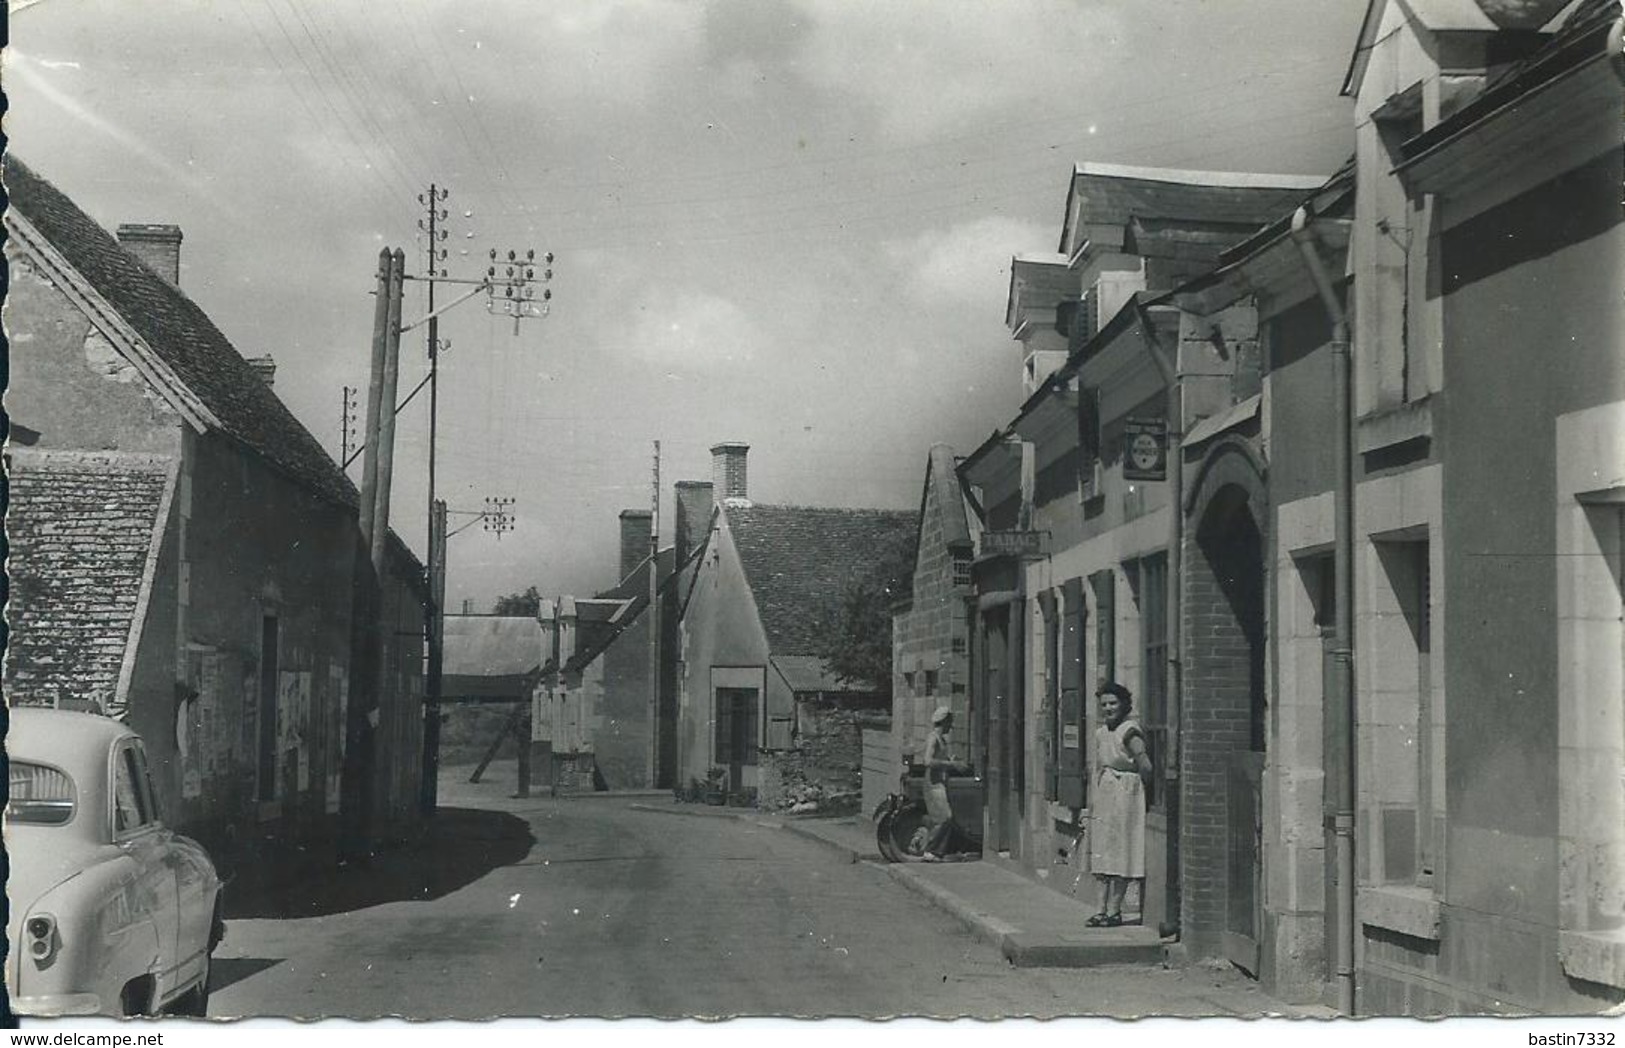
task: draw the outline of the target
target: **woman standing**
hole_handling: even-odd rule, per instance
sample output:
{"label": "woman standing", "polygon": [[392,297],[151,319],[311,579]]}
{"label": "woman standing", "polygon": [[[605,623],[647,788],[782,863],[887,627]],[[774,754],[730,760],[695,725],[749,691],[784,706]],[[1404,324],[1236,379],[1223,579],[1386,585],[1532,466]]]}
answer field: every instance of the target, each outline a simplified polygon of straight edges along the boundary
{"label": "woman standing", "polygon": [[1095,732],[1098,773],[1091,805],[1091,870],[1103,883],[1102,910],[1086,922],[1089,927],[1117,927],[1123,923],[1121,911],[1129,880],[1145,877],[1145,782],[1153,772],[1140,725],[1129,716],[1132,709],[1132,694],[1125,686],[1109,681],[1096,689],[1103,723]]}

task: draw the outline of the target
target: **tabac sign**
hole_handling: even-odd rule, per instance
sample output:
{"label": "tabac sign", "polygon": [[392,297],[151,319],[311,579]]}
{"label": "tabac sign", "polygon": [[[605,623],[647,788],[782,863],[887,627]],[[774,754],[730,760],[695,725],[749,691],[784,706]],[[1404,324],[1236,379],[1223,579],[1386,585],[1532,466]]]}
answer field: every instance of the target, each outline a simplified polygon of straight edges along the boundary
{"label": "tabac sign", "polygon": [[1166,479],[1167,435],[1166,423],[1162,419],[1126,418],[1123,425],[1122,444],[1123,477],[1128,480],[1161,481]]}
{"label": "tabac sign", "polygon": [[1049,532],[1045,531],[1021,530],[1004,530],[1000,531],[984,531],[981,536],[981,556],[993,556],[1040,557],[1047,553]]}

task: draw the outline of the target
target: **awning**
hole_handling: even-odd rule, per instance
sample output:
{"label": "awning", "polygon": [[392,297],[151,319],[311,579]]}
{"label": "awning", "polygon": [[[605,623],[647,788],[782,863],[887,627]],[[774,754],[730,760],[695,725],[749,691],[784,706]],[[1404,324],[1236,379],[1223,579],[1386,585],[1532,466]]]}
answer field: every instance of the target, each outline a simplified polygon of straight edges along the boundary
{"label": "awning", "polygon": [[1221,413],[1202,420],[1192,427],[1184,439],[1183,446],[1187,448],[1196,446],[1228,430],[1256,417],[1260,409],[1262,394],[1255,394]]}

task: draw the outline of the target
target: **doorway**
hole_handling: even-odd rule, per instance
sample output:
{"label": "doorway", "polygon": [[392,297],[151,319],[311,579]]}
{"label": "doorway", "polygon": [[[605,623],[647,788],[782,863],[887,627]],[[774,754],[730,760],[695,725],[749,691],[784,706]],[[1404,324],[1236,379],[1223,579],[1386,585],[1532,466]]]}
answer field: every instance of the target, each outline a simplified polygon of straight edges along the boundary
{"label": "doorway", "polygon": [[731,792],[739,792],[746,788],[744,768],[757,766],[758,760],[758,690],[753,688],[717,688],[716,692],[715,743],[716,764],[726,770],[727,789]]}
{"label": "doorway", "polygon": [[1221,955],[1252,975],[1258,976],[1262,931],[1263,837],[1262,773],[1265,765],[1267,726],[1264,556],[1263,539],[1245,489],[1233,484],[1222,487],[1209,502],[1196,535],[1200,556],[1193,568],[1205,576],[1192,610],[1207,626],[1189,641],[1194,671],[1188,695],[1205,706],[1214,729],[1201,745],[1206,752],[1201,759],[1221,786],[1217,796],[1208,801],[1190,796],[1191,808],[1213,803],[1223,837],[1201,843],[1223,877],[1222,912],[1212,914],[1221,932]]}

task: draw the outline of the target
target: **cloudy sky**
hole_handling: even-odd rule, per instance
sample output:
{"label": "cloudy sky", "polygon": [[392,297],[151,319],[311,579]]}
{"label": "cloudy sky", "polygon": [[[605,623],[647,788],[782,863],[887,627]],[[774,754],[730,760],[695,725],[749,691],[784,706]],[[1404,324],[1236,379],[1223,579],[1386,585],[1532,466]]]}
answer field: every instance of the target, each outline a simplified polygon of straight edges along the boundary
{"label": "cloudy sky", "polygon": [[[451,540],[447,595],[483,610],[495,595],[536,585],[545,593],[593,593],[615,583],[617,512],[650,503],[652,441],[662,442],[663,532],[669,542],[671,482],[709,478],[709,446],[724,439],[750,443],[750,495],[759,501],[906,508],[916,505],[928,446],[941,440],[968,452],[1020,404],[1018,347],[1002,324],[1011,254],[1055,250],[1070,169],[1077,160],[1230,171],[1330,172],[1352,148],[1347,104],[1337,93],[1364,5],[1356,0],[443,0],[12,0],[11,45],[5,56],[11,148],[100,222],[175,222],[184,229],[182,284],[246,356],[274,355],[279,395],[335,455],[340,445],[341,387],[367,384],[372,279],[380,246],[405,247],[411,272],[424,266],[417,197],[431,181],[448,187],[451,275],[476,276],[490,248],[554,251],[553,313],[519,329],[471,301],[445,318],[439,434],[440,492],[454,511],[477,511],[489,495],[515,499],[515,529],[499,539],[474,526]],[[400,416],[394,526],[421,553],[426,519],[427,410],[423,396]],[[419,332],[403,344],[403,395],[427,370]]]}

